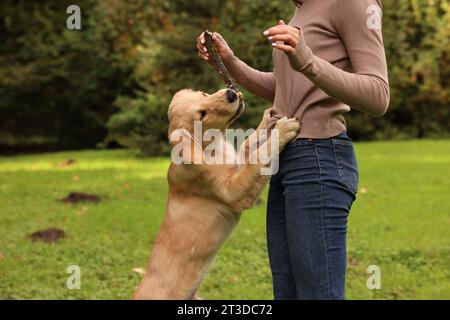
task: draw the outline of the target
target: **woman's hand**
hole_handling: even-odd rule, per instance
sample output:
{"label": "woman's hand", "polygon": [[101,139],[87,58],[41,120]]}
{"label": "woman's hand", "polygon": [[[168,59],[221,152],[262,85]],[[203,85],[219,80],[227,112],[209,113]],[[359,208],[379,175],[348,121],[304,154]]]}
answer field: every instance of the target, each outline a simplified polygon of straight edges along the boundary
{"label": "woman's hand", "polygon": [[263,35],[267,37],[272,42],[272,46],[277,49],[284,51],[287,54],[292,54],[295,50],[300,40],[300,31],[298,28],[287,25],[285,23],[283,20],[280,20],[277,26],[272,27],[267,30],[263,32]]}
{"label": "woman's hand", "polygon": [[[212,39],[217,49],[217,51],[221,58],[225,60],[233,56],[234,54],[228,44],[219,33],[213,32]],[[209,58],[209,54],[205,46],[204,32],[197,38],[197,44],[198,54],[200,58],[206,61],[210,64],[213,64]]]}

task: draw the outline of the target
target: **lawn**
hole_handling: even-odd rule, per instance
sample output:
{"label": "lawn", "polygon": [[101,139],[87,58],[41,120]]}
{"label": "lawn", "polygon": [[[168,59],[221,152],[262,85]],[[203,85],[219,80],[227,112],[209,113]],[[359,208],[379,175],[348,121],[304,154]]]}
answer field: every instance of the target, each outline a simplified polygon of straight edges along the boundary
{"label": "lawn", "polygon": [[[167,187],[165,175],[169,162],[166,158],[135,158],[131,152],[120,150],[71,152],[15,157],[0,157],[0,299],[129,299],[141,276],[132,269],[145,267],[153,239],[162,220],[166,199]],[[360,191],[350,216],[349,229],[347,298],[352,299],[450,299],[450,141],[419,141],[376,143],[360,143],[356,145],[361,174]],[[201,287],[200,296],[207,299],[272,299],[271,279],[266,250],[265,233],[265,203],[244,213],[240,224],[220,253]],[[55,226],[66,231],[68,237],[55,244],[33,243],[28,236],[35,231]],[[97,204],[66,204],[58,201],[74,190],[101,195],[101,202]],[[67,268],[70,264],[81,267],[81,290],[70,290],[66,288]],[[366,285],[369,265],[378,265],[381,270],[381,290],[369,290]],[[59,167],[58,163],[68,158],[76,160],[72,166]]]}

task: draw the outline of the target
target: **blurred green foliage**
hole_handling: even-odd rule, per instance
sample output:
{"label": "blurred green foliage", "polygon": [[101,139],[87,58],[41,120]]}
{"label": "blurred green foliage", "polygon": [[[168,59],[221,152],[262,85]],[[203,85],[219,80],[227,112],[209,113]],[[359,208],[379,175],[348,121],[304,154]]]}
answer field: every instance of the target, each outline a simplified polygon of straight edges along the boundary
{"label": "blurred green foliage", "polygon": [[354,136],[360,139],[379,139],[420,138],[427,137],[432,138],[449,136],[450,120],[449,116],[450,92],[450,2],[445,0],[401,0],[397,1],[383,1],[384,22],[383,31],[389,70],[391,97],[389,112],[383,119],[375,120],[366,115],[354,111],[347,117],[350,129]]}
{"label": "blurred green foliage", "polygon": [[126,95],[133,96],[138,86],[133,74],[137,47],[144,37],[144,30],[159,27],[160,7],[164,6],[159,0],[139,1],[102,1],[82,0],[77,2],[82,12],[81,31],[71,31],[66,28],[66,9],[72,1],[49,1],[5,0],[0,7],[0,36],[3,41],[0,52],[0,145],[13,137],[20,141],[27,137],[38,136],[51,137],[55,147],[64,149],[92,147],[103,140],[107,134],[106,123],[111,115],[118,111],[114,104],[118,96]]}
{"label": "blurred green foliage", "polygon": [[[166,110],[172,95],[178,90],[187,87],[212,92],[223,85],[210,67],[197,58],[195,45],[197,36],[206,29],[220,32],[229,43],[237,56],[255,68],[267,71],[272,69],[271,50],[260,32],[281,18],[289,20],[295,8],[289,0],[130,0],[81,0],[77,2],[82,12],[82,31],[72,31],[65,29],[66,9],[70,1],[57,1],[35,2],[24,0],[3,0],[0,9],[0,34],[3,44],[0,48],[0,147],[13,141],[50,141],[57,148],[63,149],[92,147],[103,141],[109,143],[116,141],[125,146],[136,148],[149,155],[168,153],[166,132],[167,128]],[[347,117],[351,136],[357,139],[393,139],[417,137],[449,137],[450,67],[450,4],[444,0],[399,0],[384,2],[384,36],[390,72],[391,98],[390,111],[383,119],[375,119],[354,110]],[[247,111],[236,126],[254,127],[260,119],[263,110],[271,105],[267,102],[246,93]]]}

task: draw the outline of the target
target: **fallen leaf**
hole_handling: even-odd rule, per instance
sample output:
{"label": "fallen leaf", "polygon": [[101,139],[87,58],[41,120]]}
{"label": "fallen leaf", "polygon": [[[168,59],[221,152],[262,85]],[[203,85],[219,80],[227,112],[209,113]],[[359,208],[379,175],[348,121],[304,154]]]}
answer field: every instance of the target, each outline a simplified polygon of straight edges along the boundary
{"label": "fallen leaf", "polygon": [[78,216],[82,216],[88,211],[88,207],[84,206],[82,207],[78,210],[77,210],[75,214]]}
{"label": "fallen leaf", "polygon": [[72,179],[74,181],[79,181],[80,179],[80,177],[76,175],[77,176],[73,176]]}
{"label": "fallen leaf", "polygon": [[0,261],[2,261],[5,257],[5,256],[1,251],[0,253]]}
{"label": "fallen leaf", "polygon": [[362,195],[363,194],[367,193],[367,189],[365,187],[361,187],[359,191]]}
{"label": "fallen leaf", "polygon": [[129,183],[125,183],[121,186],[125,189],[129,189],[130,187]]}
{"label": "fallen leaf", "polygon": [[141,275],[145,275],[146,272],[145,269],[141,268],[137,267],[139,268],[133,268],[132,271],[136,273]]}
{"label": "fallen leaf", "polygon": [[228,282],[231,284],[237,283],[239,279],[237,276],[231,276],[230,278],[229,276]]}
{"label": "fallen leaf", "polygon": [[354,267],[358,265],[358,261],[352,256],[350,256],[349,255],[348,260],[349,265]]}

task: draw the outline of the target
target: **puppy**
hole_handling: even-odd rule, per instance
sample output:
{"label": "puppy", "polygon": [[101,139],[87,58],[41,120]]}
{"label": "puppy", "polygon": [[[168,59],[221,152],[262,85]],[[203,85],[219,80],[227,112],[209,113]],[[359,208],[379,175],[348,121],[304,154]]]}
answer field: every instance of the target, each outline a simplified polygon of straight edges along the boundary
{"label": "puppy", "polygon": [[[241,146],[239,155],[224,137],[226,129],[240,116],[244,109],[240,93],[225,88],[212,95],[192,90],[182,90],[174,96],[168,110],[169,126],[169,139],[183,163],[171,163],[168,173],[169,195],[164,219],[154,243],[153,249],[146,273],[134,294],[133,299],[154,299],[161,300],[194,299],[205,273],[222,245],[239,221],[242,211],[251,207],[262,191],[270,176],[261,174],[261,169],[267,168],[268,164],[260,163],[250,164],[248,160],[251,155],[252,141],[256,141],[257,147],[255,152],[259,152],[262,147],[269,151],[271,157],[277,156],[284,146],[296,136],[300,126],[297,120],[284,118],[278,121],[275,127],[278,131],[278,148],[271,148],[275,145],[272,136],[268,139],[260,138],[261,130],[266,128],[266,123],[270,115],[270,110],[266,110],[260,126]],[[214,158],[224,156],[228,159],[233,159],[234,163],[227,162],[226,164],[208,163],[207,154],[208,144],[195,137],[194,121],[201,126],[202,134],[209,129],[215,129],[224,135],[215,137]],[[235,161],[243,154],[246,162],[240,165]]]}

